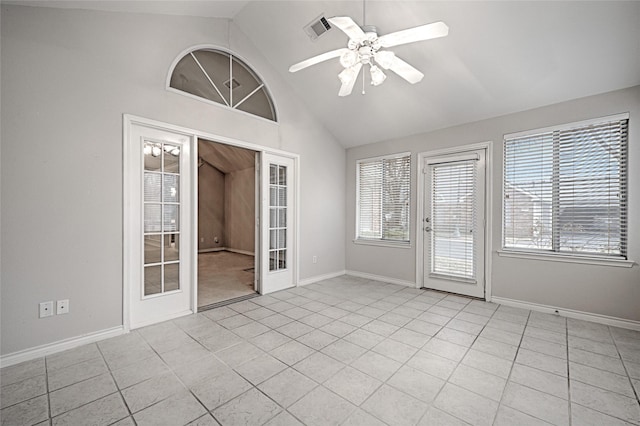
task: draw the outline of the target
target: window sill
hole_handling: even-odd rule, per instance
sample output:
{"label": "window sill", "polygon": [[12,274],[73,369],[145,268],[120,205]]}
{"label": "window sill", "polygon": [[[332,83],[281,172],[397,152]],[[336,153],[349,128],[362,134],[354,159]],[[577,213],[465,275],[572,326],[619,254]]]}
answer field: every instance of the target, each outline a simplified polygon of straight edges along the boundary
{"label": "window sill", "polygon": [[555,254],[537,253],[513,251],[499,250],[498,249],[497,254],[502,257],[506,257],[559,262],[605,266],[621,267],[630,268],[635,265],[635,261],[616,259],[608,259],[599,257],[579,256],[574,256],[562,254]]}
{"label": "window sill", "polygon": [[353,242],[354,244],[363,245],[368,245],[375,246],[396,248],[405,249],[409,249],[412,247],[410,242],[397,242],[386,240],[374,240],[358,239],[354,239]]}

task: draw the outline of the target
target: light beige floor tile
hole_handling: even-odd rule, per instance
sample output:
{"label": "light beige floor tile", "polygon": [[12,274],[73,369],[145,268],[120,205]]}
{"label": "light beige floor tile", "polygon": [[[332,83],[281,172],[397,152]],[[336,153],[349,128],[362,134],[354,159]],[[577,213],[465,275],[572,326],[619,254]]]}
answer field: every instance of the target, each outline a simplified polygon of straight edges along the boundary
{"label": "light beige floor tile", "polygon": [[497,376],[485,372],[463,364],[460,364],[449,378],[449,382],[468,390],[484,396],[497,402],[500,402],[504,388],[506,384],[506,380]]}
{"label": "light beige floor tile", "polygon": [[244,425],[248,426],[255,425],[260,425],[275,417],[282,410],[278,405],[254,388],[253,388],[213,411],[214,417],[220,420],[223,425]]}
{"label": "light beige floor tile", "polygon": [[350,402],[358,406],[364,402],[382,383],[382,382],[371,377],[351,367],[348,366],[341,370],[328,380],[324,382],[324,386]]}
{"label": "light beige floor tile", "polygon": [[355,406],[339,396],[323,387],[319,386],[301,399],[288,409],[290,412],[308,426],[318,426],[337,425],[342,423],[354,411]]}
{"label": "light beige floor tile", "polygon": [[558,426],[569,425],[569,412],[568,401],[518,384],[511,381],[506,387],[502,403],[512,408]]}
{"label": "light beige floor tile", "polygon": [[101,398],[117,391],[116,386],[110,374],[104,374],[49,393],[51,415],[55,416]]}
{"label": "light beige floor tile", "polygon": [[183,425],[195,420],[207,412],[203,406],[195,399],[191,393],[185,391],[172,395],[164,400],[145,409],[137,413],[133,416],[138,426],[165,426]]}
{"label": "light beige floor tile", "polygon": [[19,382],[13,383],[2,387],[0,393],[0,408],[2,409],[47,393],[46,375],[40,375],[38,376],[32,377]]}
{"label": "light beige floor tile", "polygon": [[317,386],[317,383],[293,369],[289,368],[272,377],[259,385],[258,388],[276,402],[286,408],[297,401]]}
{"label": "light beige floor tile", "polygon": [[542,370],[519,364],[515,364],[511,372],[510,381],[544,392],[563,399],[568,399],[568,378],[553,374]]}
{"label": "light beige floor tile", "polygon": [[199,382],[192,387],[192,390],[195,395],[205,406],[208,410],[212,410],[218,407],[248,390],[252,387],[250,383],[233,371],[229,371],[220,375]]}
{"label": "light beige floor tile", "polygon": [[361,406],[364,410],[388,424],[399,425],[415,425],[426,412],[428,405],[416,399],[387,385],[383,385]]}
{"label": "light beige floor tile", "polygon": [[640,417],[640,406],[635,398],[631,398],[583,383],[571,380],[570,384],[571,394],[571,401],[586,407],[621,419],[630,422],[637,422]]}
{"label": "light beige floor tile", "polygon": [[317,352],[297,363],[293,366],[296,370],[315,381],[319,383],[322,383],[331,377],[343,368],[346,365],[320,352]]}
{"label": "light beige floor tile", "polygon": [[32,425],[47,419],[49,414],[49,407],[47,395],[43,395],[14,405],[13,405],[0,411],[0,418],[3,425]]}
{"label": "light beige floor tile", "polygon": [[405,365],[400,368],[386,383],[391,386],[426,403],[431,403],[445,383],[445,381],[434,376],[422,372],[414,368]]}
{"label": "light beige floor tile", "polygon": [[425,351],[419,351],[405,364],[426,373],[444,380],[447,380],[456,368],[457,363],[453,361]]}
{"label": "light beige floor tile", "polygon": [[121,419],[126,419],[129,413],[120,395],[115,393],[92,402],[53,418],[52,425],[57,426],[61,426],[66,425],[70,426],[81,425],[98,425],[102,424],[106,425],[111,424]]}

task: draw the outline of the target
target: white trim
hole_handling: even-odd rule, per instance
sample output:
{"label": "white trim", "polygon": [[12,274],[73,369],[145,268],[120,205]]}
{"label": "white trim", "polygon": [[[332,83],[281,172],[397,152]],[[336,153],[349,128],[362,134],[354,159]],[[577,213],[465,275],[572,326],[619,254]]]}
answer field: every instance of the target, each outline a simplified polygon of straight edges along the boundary
{"label": "white trim", "polygon": [[557,131],[561,131],[588,126],[594,124],[598,124],[615,121],[628,120],[631,115],[627,112],[623,113],[575,122],[540,128],[505,134],[504,139],[509,139],[520,138],[526,136]]}
{"label": "white trim", "polygon": [[637,263],[629,260],[611,258],[583,256],[559,253],[543,253],[525,252],[505,250],[498,250],[497,254],[502,257],[528,259],[542,261],[550,261],[570,263],[617,267],[631,268]]}
{"label": "white trim", "polygon": [[160,318],[156,318],[134,324],[132,327],[136,329],[155,324],[172,320],[181,317],[197,313],[197,309],[190,309],[164,316]]}
{"label": "white trim", "polygon": [[216,248],[200,249],[198,249],[198,254],[205,253],[216,252],[221,251],[225,251],[228,249],[225,247],[220,247]]}
{"label": "white trim", "polygon": [[308,278],[302,280],[298,280],[298,286],[304,286],[312,284],[318,282],[334,278],[345,275],[347,271],[344,270],[321,275],[318,275]]}
{"label": "white trim", "polygon": [[[170,65],[165,84],[165,90],[172,92],[205,102],[212,105],[217,105],[226,109],[240,112],[244,114],[261,120],[279,125],[279,109],[273,96],[265,80],[260,73],[255,70],[245,58],[228,48],[212,44],[200,44],[188,48],[179,53]],[[188,54],[202,49],[217,50],[227,53],[239,59],[250,68],[251,72],[255,73],[262,83],[265,90],[273,106],[275,119],[271,120],[222,104],[218,103],[196,95],[170,87],[171,77],[176,66],[182,58]]]}
{"label": "white trim", "polygon": [[427,157],[454,155],[475,150],[485,150],[485,221],[484,225],[485,231],[485,262],[484,266],[485,282],[485,301],[492,302],[492,258],[493,246],[492,242],[493,226],[493,140],[466,145],[446,148],[417,154],[416,203],[416,232],[415,236],[416,246],[416,282],[418,287],[423,287],[424,267],[424,237],[422,219],[424,215],[424,180],[422,176]]}
{"label": "white trim", "polygon": [[346,270],[346,275],[354,276],[371,280],[379,281],[413,288],[419,288],[415,282],[414,282],[388,277],[372,274],[356,271]]}
{"label": "white trim", "polygon": [[[407,152],[396,153],[388,155],[384,155],[375,157],[356,159],[356,204],[355,227],[355,236],[352,241],[357,244],[363,244],[384,246],[393,247],[399,247],[399,244],[406,244],[410,248],[411,244],[410,233],[411,235],[410,220],[410,216],[408,225],[409,229],[408,240],[388,240],[383,238],[375,239],[359,238],[360,226],[360,164],[402,158],[408,156],[410,161],[409,166],[411,172],[413,158],[411,151],[405,151]],[[411,189],[411,173],[409,174],[409,186]]]}
{"label": "white trim", "polygon": [[631,320],[615,317],[593,313],[534,303],[499,297],[493,297],[493,302],[499,304],[507,306],[541,312],[555,314],[566,317],[598,323],[617,327],[640,331],[640,321]]}
{"label": "white trim", "polygon": [[4,355],[0,356],[0,368],[2,368],[67,350],[81,346],[121,335],[127,333],[122,325],[115,327],[70,338],[65,339]]}
{"label": "white trim", "polygon": [[253,252],[248,251],[244,250],[230,248],[226,248],[225,250],[233,253],[241,254],[251,256],[255,256],[255,253]]}
{"label": "white trim", "polygon": [[[295,215],[293,242],[294,246],[293,257],[293,287],[295,287],[299,277],[300,217],[300,155],[282,150],[247,142],[232,138],[209,133],[130,114],[123,114],[123,149],[126,149],[126,144],[129,139],[131,126],[136,125],[179,133],[193,138],[194,144],[193,148],[192,169],[196,171],[198,153],[197,148],[199,139],[204,139],[215,142],[251,150],[264,154],[272,154],[292,159],[294,164],[294,180],[296,188],[294,197]],[[130,190],[126,184],[130,177],[128,171],[130,166],[128,156],[124,154],[123,163],[123,249],[123,327],[127,333],[131,328],[129,295],[131,278],[127,275],[131,269],[129,248],[125,243],[130,236],[132,223],[127,222],[128,217],[131,221],[130,206],[128,202]],[[193,293],[192,312],[197,312],[197,243],[188,249],[192,251],[192,261]],[[197,234],[197,205],[192,205],[192,230],[193,241],[198,241]],[[194,191],[191,202],[197,204],[197,173],[192,173],[192,181],[191,185]],[[259,276],[259,269],[255,270]]]}
{"label": "white trim", "polygon": [[394,242],[394,240],[376,239],[362,239],[355,239],[352,241],[354,244],[387,247],[394,248],[409,249],[413,248],[410,241],[400,241]]}
{"label": "white trim", "polygon": [[226,247],[215,247],[217,248],[199,249],[198,250],[198,254],[204,253],[215,252],[223,251],[227,251],[240,254],[252,256],[255,256],[255,252],[254,252]]}
{"label": "white trim", "polygon": [[371,162],[383,160],[387,160],[400,158],[413,155],[412,154],[409,150],[405,152],[391,154],[373,157],[362,158],[356,160],[356,165],[363,162]]}

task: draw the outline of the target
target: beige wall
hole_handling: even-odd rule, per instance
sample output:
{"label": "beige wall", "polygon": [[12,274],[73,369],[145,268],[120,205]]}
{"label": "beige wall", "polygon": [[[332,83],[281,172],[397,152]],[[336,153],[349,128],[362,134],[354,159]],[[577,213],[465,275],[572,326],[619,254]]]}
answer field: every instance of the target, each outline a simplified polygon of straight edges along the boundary
{"label": "beige wall", "polygon": [[[123,114],[131,114],[300,155],[300,279],[305,279],[344,270],[345,150],[313,116],[269,62],[231,21],[220,19],[2,5],[1,22],[1,185],[2,267],[0,281],[0,354],[6,354],[122,326],[123,259]],[[259,73],[275,100],[280,122],[274,123],[164,90],[170,65],[183,50],[202,44],[219,46],[234,51]],[[70,299],[70,314],[38,319],[38,302]],[[334,206],[322,227],[317,226],[319,212],[326,212],[325,206]],[[318,265],[312,263],[312,255],[319,255]]]}
{"label": "beige wall", "polygon": [[[490,236],[494,251],[489,254],[492,264],[492,292],[493,296],[627,319],[640,321],[640,248],[640,85],[632,88],[571,101],[523,112],[394,140],[354,148],[347,151],[347,178],[346,243],[347,269],[415,283],[416,279],[416,262],[415,231],[418,227],[416,197],[417,153],[482,142],[492,141],[494,149],[492,161],[493,180],[491,184],[493,199],[489,201],[493,210],[493,235]],[[504,134],[601,117],[626,112],[630,113],[628,172],[628,258],[637,263],[631,268],[627,268],[501,257],[495,252],[501,248],[502,143]],[[412,152],[412,200],[411,211],[412,247],[407,249],[354,244],[355,230],[355,187],[356,181],[355,162],[359,159],[407,151]]]}
{"label": "beige wall", "polygon": [[227,173],[225,177],[225,214],[226,248],[233,249],[253,253],[255,248],[255,168],[252,167],[247,169]]}
{"label": "beige wall", "polygon": [[[205,162],[198,170],[198,249],[202,250],[216,248],[225,246],[225,174]],[[217,244],[215,241],[216,237],[218,240]]]}

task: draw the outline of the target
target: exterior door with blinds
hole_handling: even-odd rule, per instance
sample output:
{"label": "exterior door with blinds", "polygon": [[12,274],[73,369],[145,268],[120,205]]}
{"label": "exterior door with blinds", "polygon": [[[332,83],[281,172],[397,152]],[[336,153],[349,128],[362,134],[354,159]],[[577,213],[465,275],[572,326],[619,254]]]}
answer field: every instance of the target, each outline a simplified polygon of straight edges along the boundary
{"label": "exterior door with blinds", "polygon": [[424,287],[460,294],[485,298],[484,251],[485,229],[484,225],[485,199],[485,150],[476,150],[458,154],[426,158],[424,164],[424,205],[422,226],[424,235]]}
{"label": "exterior door with blinds", "polygon": [[271,154],[263,153],[261,157],[261,211],[260,218],[261,228],[260,284],[260,294],[266,294],[294,286],[295,256],[294,236],[295,232],[295,188],[294,159]]}
{"label": "exterior door with blinds", "polygon": [[128,175],[126,179],[128,220],[126,235],[128,250],[125,268],[129,284],[129,313],[130,327],[135,328],[192,313],[192,276],[190,262],[192,241],[190,216],[191,202],[190,190],[191,178],[190,160],[193,141],[192,136],[144,126],[132,125],[127,148]]}

